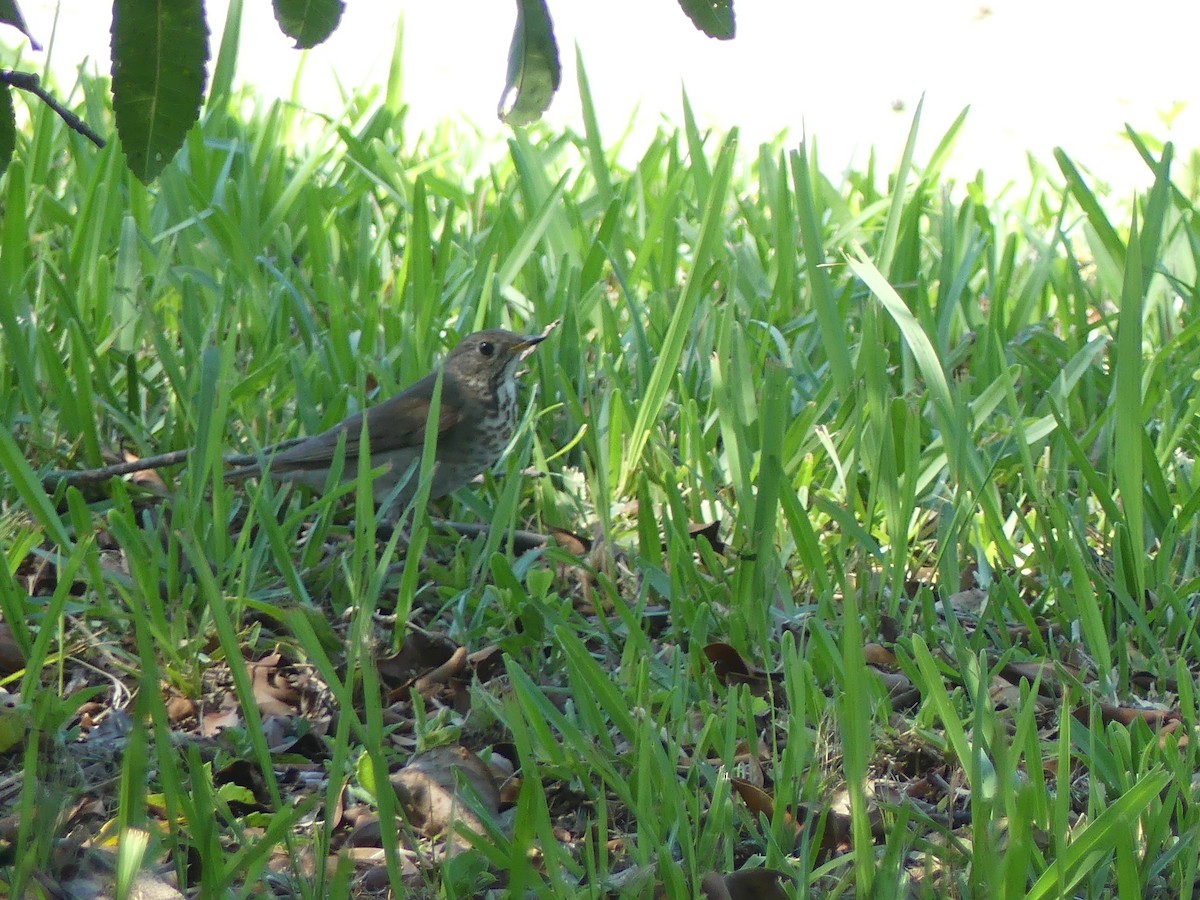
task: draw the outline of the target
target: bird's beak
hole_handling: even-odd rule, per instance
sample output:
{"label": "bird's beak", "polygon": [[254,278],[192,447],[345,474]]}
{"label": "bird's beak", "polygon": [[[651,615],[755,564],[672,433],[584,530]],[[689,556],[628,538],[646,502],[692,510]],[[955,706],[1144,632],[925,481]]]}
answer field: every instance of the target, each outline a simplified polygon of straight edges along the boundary
{"label": "bird's beak", "polygon": [[547,335],[545,333],[540,335],[533,335],[524,337],[520,342],[513,346],[513,352],[518,358],[522,360],[526,358],[535,350],[537,345],[543,341]]}

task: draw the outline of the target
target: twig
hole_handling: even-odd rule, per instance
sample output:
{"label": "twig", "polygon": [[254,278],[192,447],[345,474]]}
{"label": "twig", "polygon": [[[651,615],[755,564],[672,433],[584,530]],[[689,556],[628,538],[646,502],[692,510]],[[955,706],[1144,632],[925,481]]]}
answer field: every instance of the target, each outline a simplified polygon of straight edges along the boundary
{"label": "twig", "polygon": [[[525,530],[516,529],[505,533],[505,540],[512,542],[514,552],[524,553],[552,543],[552,539],[547,535]],[[432,519],[431,524],[440,529],[454,532],[464,537],[476,537],[488,533],[490,526],[484,523],[466,523],[437,519]]]}
{"label": "twig", "polygon": [[153,456],[109,465],[93,469],[74,471],[53,471],[43,477],[43,484],[48,486],[64,483],[68,485],[75,485],[101,481],[138,472],[183,463],[193,451],[189,448]]}
{"label": "twig", "polygon": [[102,150],[107,143],[79,117],[64,107],[40,85],[40,78],[37,74],[8,70],[0,70],[0,83],[33,93],[53,110],[70,128],[91,141]]}
{"label": "twig", "polygon": [[[185,462],[193,451],[191,447],[179,450],[91,469],[72,471],[54,470],[43,477],[43,484],[49,487],[59,484],[75,485],[102,481],[143,471],[175,465]],[[233,454],[224,456],[222,461],[231,466],[243,466],[255,463],[304,439],[293,438],[266,449],[261,454]]]}

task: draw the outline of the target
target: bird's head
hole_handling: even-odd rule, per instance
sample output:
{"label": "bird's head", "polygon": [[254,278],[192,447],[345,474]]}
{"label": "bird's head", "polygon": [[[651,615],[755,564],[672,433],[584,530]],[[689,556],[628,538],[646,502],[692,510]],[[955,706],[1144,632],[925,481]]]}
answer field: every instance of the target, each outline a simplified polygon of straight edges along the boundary
{"label": "bird's head", "polygon": [[444,363],[444,372],[461,383],[477,385],[481,388],[494,387],[514,378],[518,364],[528,356],[545,337],[545,335],[522,336],[505,330],[493,329],[473,333],[462,339],[449,354]]}

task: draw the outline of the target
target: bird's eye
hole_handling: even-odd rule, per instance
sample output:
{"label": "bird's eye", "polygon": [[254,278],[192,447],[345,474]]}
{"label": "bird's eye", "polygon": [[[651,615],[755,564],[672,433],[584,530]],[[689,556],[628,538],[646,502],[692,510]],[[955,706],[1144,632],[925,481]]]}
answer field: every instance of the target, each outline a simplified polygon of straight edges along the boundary
{"label": "bird's eye", "polygon": [[494,345],[488,341],[481,341],[478,346],[479,352],[485,357],[489,358],[493,356],[495,351]]}

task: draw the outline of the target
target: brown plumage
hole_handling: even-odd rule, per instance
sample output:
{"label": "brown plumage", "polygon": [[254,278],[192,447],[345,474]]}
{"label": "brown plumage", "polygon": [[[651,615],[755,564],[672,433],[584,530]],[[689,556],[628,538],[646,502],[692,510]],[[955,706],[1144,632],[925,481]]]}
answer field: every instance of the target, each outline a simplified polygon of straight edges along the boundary
{"label": "brown plumage", "polygon": [[[429,495],[431,499],[449,494],[495,464],[511,439],[517,420],[516,368],[545,336],[520,336],[504,330],[486,330],[464,337],[443,362],[437,445]],[[357,476],[362,424],[366,418],[371,469],[387,466],[387,470],[375,478],[372,487],[375,503],[387,505],[386,514],[394,516],[406,508],[417,491],[417,476],[437,375],[436,370],[397,395],[348,418],[324,432],[283,448],[267,448],[263,453],[267,474],[275,479],[302,483],[319,490],[324,488],[340,439],[345,441],[342,482],[354,480]],[[225,477],[228,482],[261,475],[262,467],[256,463],[231,470]],[[393,499],[391,495],[399,482],[406,482]]]}

